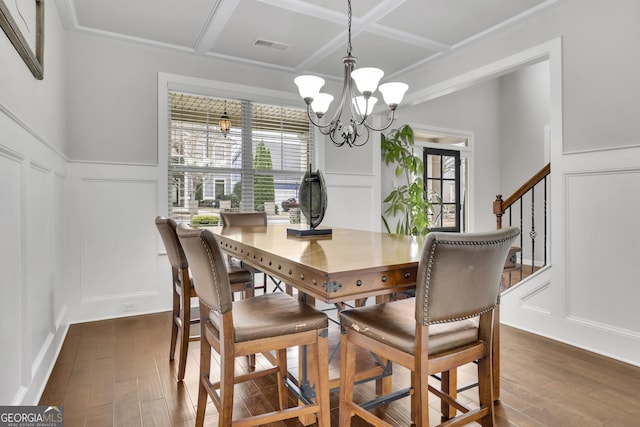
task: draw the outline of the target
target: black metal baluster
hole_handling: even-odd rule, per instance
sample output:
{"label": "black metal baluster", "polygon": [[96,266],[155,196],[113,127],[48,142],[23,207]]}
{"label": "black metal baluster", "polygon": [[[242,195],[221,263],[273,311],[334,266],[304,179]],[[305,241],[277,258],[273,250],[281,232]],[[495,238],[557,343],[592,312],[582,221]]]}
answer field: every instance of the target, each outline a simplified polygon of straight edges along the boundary
{"label": "black metal baluster", "polygon": [[547,266],[547,177],[545,176],[543,181],[544,195],[544,207],[543,205],[544,213],[544,261],[543,266]]}
{"label": "black metal baluster", "polygon": [[[523,195],[519,200],[519,204],[520,210],[519,214],[520,224],[519,223],[520,230],[523,230]],[[520,254],[520,268],[519,266],[520,274],[520,281],[524,280],[523,279],[523,252],[525,252],[521,249]],[[524,233],[520,233],[519,240],[520,238],[520,248],[524,247],[523,234]]]}
{"label": "black metal baluster", "polygon": [[535,242],[537,235],[535,228],[535,187],[531,189],[531,230],[529,234],[531,241],[532,254],[531,255],[531,274],[535,273],[534,272],[535,258]]}

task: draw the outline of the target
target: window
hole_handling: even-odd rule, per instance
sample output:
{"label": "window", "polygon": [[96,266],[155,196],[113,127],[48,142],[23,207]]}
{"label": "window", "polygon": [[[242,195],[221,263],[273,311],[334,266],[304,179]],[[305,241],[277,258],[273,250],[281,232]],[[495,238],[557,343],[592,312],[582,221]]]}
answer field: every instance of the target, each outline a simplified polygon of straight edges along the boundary
{"label": "window", "polygon": [[[298,200],[298,185],[310,162],[312,138],[306,110],[240,100],[217,98],[173,91],[169,91],[169,159],[168,163],[170,215],[177,220],[188,220],[191,215],[215,213],[222,207],[238,211],[265,211],[265,205],[271,220],[284,219],[288,220],[289,216],[282,207],[284,201],[288,210],[292,199]],[[225,136],[220,130],[219,121],[225,110],[231,121],[231,128]]]}
{"label": "window", "polygon": [[432,231],[452,231],[459,232],[461,228],[461,169],[460,151],[425,147],[423,151],[424,171],[424,181],[428,197],[433,205],[433,213],[430,217]]}

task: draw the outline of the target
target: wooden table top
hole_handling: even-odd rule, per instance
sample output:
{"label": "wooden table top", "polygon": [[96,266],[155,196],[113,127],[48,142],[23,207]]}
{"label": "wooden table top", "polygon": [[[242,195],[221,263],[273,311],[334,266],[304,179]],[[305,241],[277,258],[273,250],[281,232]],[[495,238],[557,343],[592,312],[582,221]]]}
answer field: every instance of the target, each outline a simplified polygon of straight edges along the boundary
{"label": "wooden table top", "polygon": [[217,236],[222,249],[242,261],[326,302],[334,302],[359,297],[383,294],[406,288],[415,284],[418,263],[423,242],[422,238],[351,229],[333,228],[333,234],[329,236],[299,237],[288,235],[286,230],[290,224],[270,224],[266,226],[250,227],[210,227],[211,231]]}

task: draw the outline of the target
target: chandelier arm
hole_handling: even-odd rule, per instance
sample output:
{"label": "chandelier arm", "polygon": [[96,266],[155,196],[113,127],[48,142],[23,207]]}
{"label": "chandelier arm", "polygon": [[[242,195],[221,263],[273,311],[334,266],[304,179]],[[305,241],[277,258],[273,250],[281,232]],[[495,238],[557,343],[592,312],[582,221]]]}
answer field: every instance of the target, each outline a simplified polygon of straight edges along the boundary
{"label": "chandelier arm", "polygon": [[335,134],[336,130],[341,126],[341,121],[332,121],[324,125],[314,121],[310,112],[310,110],[308,107],[308,116],[311,123],[318,128],[319,132],[323,135],[330,135]]}
{"label": "chandelier arm", "polygon": [[351,72],[356,62],[356,58],[349,55],[343,58],[344,68],[344,75],[342,92],[339,104],[330,121],[340,123],[340,119],[342,115],[345,102],[350,101],[347,97],[351,98],[353,90],[352,83]]}
{"label": "chandelier arm", "polygon": [[307,116],[309,116],[309,120],[313,126],[320,128],[326,127],[329,125],[324,125],[319,123],[321,122],[316,122],[311,114],[311,104],[307,104]]}
{"label": "chandelier arm", "polygon": [[[347,142],[350,147],[355,147],[364,145],[369,140],[370,132],[369,127],[354,122],[352,124],[353,128],[353,132],[351,136]],[[362,138],[364,135],[364,139]]]}
{"label": "chandelier arm", "polygon": [[367,122],[368,121],[363,121],[363,126],[371,130],[380,132],[385,130],[389,128],[395,119],[395,110],[391,110],[391,117],[387,124],[382,127],[378,128],[374,127]]}
{"label": "chandelier arm", "polygon": [[336,140],[335,136],[336,132],[336,127],[334,127],[330,132],[328,135],[333,144],[337,147],[342,147],[347,141],[347,139],[343,137],[341,139],[337,140]]}

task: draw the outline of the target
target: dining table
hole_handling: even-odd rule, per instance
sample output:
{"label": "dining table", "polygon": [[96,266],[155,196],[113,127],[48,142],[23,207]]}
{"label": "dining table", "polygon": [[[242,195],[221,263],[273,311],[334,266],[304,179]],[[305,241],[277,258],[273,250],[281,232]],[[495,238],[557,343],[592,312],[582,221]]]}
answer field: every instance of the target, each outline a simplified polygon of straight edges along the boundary
{"label": "dining table", "polygon": [[[423,237],[390,234],[381,232],[342,228],[325,229],[326,234],[300,236],[292,224],[270,224],[258,226],[228,227],[208,227],[215,235],[221,249],[232,257],[297,289],[298,298],[308,304],[315,306],[317,301],[333,305],[339,310],[346,307],[363,305],[370,297],[375,297],[376,303],[388,302],[393,295],[398,295],[415,288],[419,261],[424,241]],[[391,393],[391,371],[385,360],[378,359],[375,367],[359,371],[356,377],[357,381],[376,377],[376,394],[383,396]],[[313,395],[313,391],[308,384],[314,379],[307,377],[307,372],[314,372],[307,364],[315,361],[306,359],[305,352],[300,352],[299,379],[302,394]],[[499,398],[499,349],[498,316],[495,316],[494,337],[494,397]],[[330,385],[333,389],[339,385],[339,378],[330,378]]]}

